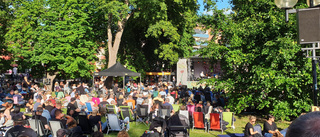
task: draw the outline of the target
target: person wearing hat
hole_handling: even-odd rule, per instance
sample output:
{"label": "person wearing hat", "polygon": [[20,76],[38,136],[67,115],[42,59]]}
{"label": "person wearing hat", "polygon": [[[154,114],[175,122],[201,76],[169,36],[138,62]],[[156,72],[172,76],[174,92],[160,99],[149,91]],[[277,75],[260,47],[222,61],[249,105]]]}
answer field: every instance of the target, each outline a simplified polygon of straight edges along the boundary
{"label": "person wearing hat", "polygon": [[46,119],[43,115],[42,117],[42,114],[44,110],[40,105],[36,110],[35,115],[32,116],[32,119],[36,119],[41,121],[42,125],[44,125],[44,128],[50,130],[50,128],[48,124],[47,117]]}
{"label": "person wearing hat", "polygon": [[13,127],[6,132],[5,137],[15,137],[24,136],[33,137],[37,137],[37,133],[33,130],[30,128],[26,128],[23,126],[24,122],[23,118],[19,116],[15,116],[17,117],[13,117],[14,125],[14,127]]}

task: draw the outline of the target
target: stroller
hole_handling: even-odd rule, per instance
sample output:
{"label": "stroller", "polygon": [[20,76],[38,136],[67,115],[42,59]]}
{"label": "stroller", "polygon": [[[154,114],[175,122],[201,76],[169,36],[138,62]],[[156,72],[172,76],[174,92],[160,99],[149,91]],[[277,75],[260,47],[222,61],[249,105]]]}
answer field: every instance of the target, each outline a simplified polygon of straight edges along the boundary
{"label": "stroller", "polygon": [[185,116],[180,114],[176,114],[172,116],[168,119],[167,126],[167,136],[170,137],[189,137],[189,131],[190,127],[188,118]]}

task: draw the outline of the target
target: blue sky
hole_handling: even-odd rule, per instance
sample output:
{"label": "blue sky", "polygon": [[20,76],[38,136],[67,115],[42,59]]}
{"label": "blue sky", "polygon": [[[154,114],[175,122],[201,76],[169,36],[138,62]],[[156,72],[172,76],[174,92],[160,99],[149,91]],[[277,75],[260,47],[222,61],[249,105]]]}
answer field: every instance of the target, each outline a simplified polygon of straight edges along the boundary
{"label": "blue sky", "polygon": [[[231,0],[218,0],[217,4],[216,2],[218,9],[228,9],[228,8],[231,9],[231,6],[229,2]],[[199,13],[208,14],[212,14],[212,12],[208,11],[210,12],[206,11],[203,11],[204,7],[203,4],[203,0],[198,0],[199,5],[200,3],[200,8]],[[226,11],[228,10],[226,10],[225,13],[228,14],[232,11],[230,10]]]}

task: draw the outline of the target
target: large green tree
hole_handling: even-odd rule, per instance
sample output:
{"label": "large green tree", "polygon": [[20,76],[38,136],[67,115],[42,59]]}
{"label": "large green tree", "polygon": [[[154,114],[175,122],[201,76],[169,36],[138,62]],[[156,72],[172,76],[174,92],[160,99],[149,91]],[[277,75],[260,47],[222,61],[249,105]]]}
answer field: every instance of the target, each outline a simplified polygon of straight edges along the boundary
{"label": "large green tree", "polygon": [[85,0],[60,0],[56,1],[36,0],[31,1],[17,1],[14,6],[15,10],[14,14],[16,18],[10,30],[6,35],[7,39],[6,40],[9,45],[10,52],[14,54],[24,67],[29,68],[36,72],[41,70],[43,68],[47,73],[47,77],[51,79],[51,84],[56,75],[63,75],[65,78],[90,77],[94,69],[93,62],[94,64],[97,44],[92,40],[92,24],[88,23],[90,19],[89,14],[92,12],[90,2]]}
{"label": "large green tree", "polygon": [[[214,16],[210,17],[206,16],[201,18],[202,22],[210,26],[217,32],[222,32],[221,40],[217,43],[211,42],[207,48],[201,51],[202,55],[206,55],[214,60],[220,60],[223,73],[222,78],[218,80],[208,80],[209,83],[218,87],[227,89],[229,98],[229,102],[228,107],[234,111],[239,113],[249,107],[255,108],[264,112],[273,114],[278,118],[289,120],[292,117],[297,117],[301,112],[310,111],[312,90],[312,86],[311,59],[306,59],[301,50],[301,45],[297,44],[297,29],[295,16],[290,16],[290,20],[287,24],[285,21],[285,14],[283,10],[277,8],[273,0],[232,0],[233,9],[233,14],[226,16],[214,8]],[[218,26],[210,24],[217,21]],[[299,3],[297,8],[305,6]]]}
{"label": "large green tree", "polygon": [[[155,63],[160,60],[160,64],[164,63],[173,65],[179,58],[184,56],[186,49],[190,49],[190,45],[192,45],[192,28],[194,25],[196,17],[195,14],[198,7],[196,0],[123,0],[117,1],[111,0],[109,1],[98,1],[98,6],[95,16],[97,18],[93,24],[97,24],[99,29],[95,29],[97,37],[101,41],[105,41],[106,45],[108,48],[108,67],[112,66],[116,61],[118,56],[122,56],[128,60],[127,62],[132,62],[130,58],[135,60],[139,60],[137,66],[145,67],[145,64]],[[145,54],[151,55],[146,58],[161,58],[153,62],[146,61]],[[124,55],[118,55],[119,48],[121,53],[127,53]],[[138,64],[141,62],[147,62],[142,64]]]}
{"label": "large green tree", "polygon": [[[7,47],[5,43],[5,36],[8,31],[13,18],[12,9],[9,7],[11,3],[9,1],[1,0],[0,3],[0,55],[3,56],[10,56],[8,52],[7,51]],[[9,65],[11,61],[6,58],[7,59],[1,58],[0,60],[0,64],[1,68],[0,71],[2,72],[9,69],[10,67],[10,65]]]}
{"label": "large green tree", "polygon": [[[197,2],[192,0],[188,1],[179,1],[167,0],[165,1],[149,1],[138,4],[139,10],[135,12],[134,16],[128,20],[122,39],[121,44],[122,48],[118,51],[120,52],[119,57],[130,65],[134,66],[142,72],[145,71],[152,71],[167,70],[173,67],[173,65],[177,62],[179,57],[185,57],[190,55],[194,41],[192,36],[194,27],[196,26],[196,18],[197,20],[196,12],[198,8]],[[165,64],[163,69],[162,67],[163,64]],[[154,7],[151,9],[147,7]]]}

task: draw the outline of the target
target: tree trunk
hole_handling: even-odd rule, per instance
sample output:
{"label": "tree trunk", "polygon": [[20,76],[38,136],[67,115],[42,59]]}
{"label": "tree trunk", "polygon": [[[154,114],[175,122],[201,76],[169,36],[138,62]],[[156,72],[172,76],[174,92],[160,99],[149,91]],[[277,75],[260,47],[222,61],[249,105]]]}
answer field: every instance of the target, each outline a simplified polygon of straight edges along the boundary
{"label": "tree trunk", "polygon": [[111,48],[109,48],[109,53],[108,68],[109,68],[115,64],[116,64],[117,56],[117,51],[115,51],[113,47]]}
{"label": "tree trunk", "polygon": [[47,72],[47,74],[46,74],[48,79],[50,79],[50,84],[48,88],[49,91],[54,91],[52,90],[53,88],[53,82],[57,74],[57,72],[55,72],[52,76],[51,74]]}

